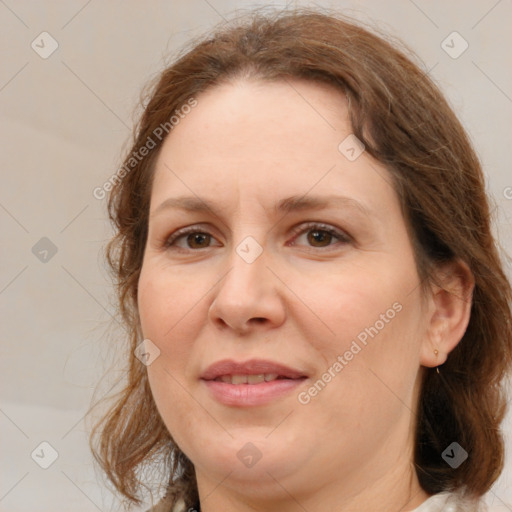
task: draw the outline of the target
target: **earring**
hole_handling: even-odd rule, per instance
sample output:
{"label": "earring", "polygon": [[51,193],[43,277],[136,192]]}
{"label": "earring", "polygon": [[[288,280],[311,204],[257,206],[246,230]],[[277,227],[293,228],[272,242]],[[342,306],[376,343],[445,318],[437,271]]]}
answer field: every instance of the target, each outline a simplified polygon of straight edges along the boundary
{"label": "earring", "polygon": [[[434,354],[436,355],[436,359],[439,353],[438,349],[434,349]],[[436,370],[437,374],[441,373],[439,372],[439,368],[437,365]]]}

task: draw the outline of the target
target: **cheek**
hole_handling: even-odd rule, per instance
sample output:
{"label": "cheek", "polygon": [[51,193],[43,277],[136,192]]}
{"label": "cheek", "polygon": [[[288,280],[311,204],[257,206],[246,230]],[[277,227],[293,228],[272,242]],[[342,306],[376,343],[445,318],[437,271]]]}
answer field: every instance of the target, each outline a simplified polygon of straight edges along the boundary
{"label": "cheek", "polygon": [[[336,426],[339,431],[352,432],[345,448],[349,451],[353,445],[366,446],[369,437],[383,439],[389,434],[388,427],[395,424],[413,408],[414,384],[419,366],[419,350],[416,341],[419,335],[416,310],[410,301],[404,301],[395,308],[389,308],[387,299],[376,300],[373,296],[371,301],[354,304],[349,301],[339,302],[346,309],[340,310],[336,325],[336,337],[315,338],[316,350],[322,357],[323,367],[309,391],[312,400],[306,406],[319,424]],[[387,322],[379,317],[381,313],[385,315]]]}
{"label": "cheek", "polygon": [[197,323],[193,321],[200,308],[195,293],[186,293],[194,288],[184,287],[176,274],[167,270],[149,266],[143,267],[139,281],[138,294],[138,304],[142,335],[156,345],[160,351],[160,355],[147,368],[149,385],[157,408],[167,428],[174,440],[180,447],[187,446],[187,435],[201,411],[196,410],[187,388],[187,374],[192,356],[194,330]]}
{"label": "cheek", "polygon": [[[315,276],[314,285],[303,277],[299,277],[302,301],[312,310],[304,315],[304,306],[299,304],[294,316],[301,324],[301,330],[306,333],[311,344],[320,356],[326,372],[331,367],[331,373],[336,373],[331,390],[340,386],[360,403],[386,393],[391,395],[379,378],[385,382],[400,396],[407,396],[418,369],[420,342],[423,336],[421,311],[418,307],[419,290],[414,288],[417,281],[415,267],[411,264],[407,273],[406,261],[399,265],[388,260],[378,265],[362,267],[348,266],[338,271]],[[343,357],[341,364],[337,356]],[[332,369],[337,360],[339,365]]]}
{"label": "cheek", "polygon": [[[142,269],[138,285],[138,304],[142,327],[145,334],[150,332],[159,333],[165,332],[165,326],[168,330],[172,325],[173,316],[179,315],[176,306],[180,301],[177,293],[179,289],[178,284],[171,277],[171,273],[166,273],[159,270],[155,265],[145,265]],[[165,320],[166,326],[162,325],[162,320]]]}
{"label": "cheek", "polygon": [[[184,384],[184,378],[174,369],[169,367],[169,362],[162,356],[148,367],[148,379],[152,395],[158,411],[168,431],[177,445],[190,457],[190,450],[196,450],[198,442],[202,441],[201,436],[196,435],[191,438],[190,433],[197,431],[197,419],[203,417],[204,412],[192,398],[190,392]],[[222,433],[216,432],[217,436]]]}
{"label": "cheek", "polygon": [[309,328],[321,329],[322,339],[331,341],[341,348],[346,342],[356,338],[360,333],[363,340],[365,331],[377,323],[377,329],[381,331],[388,330],[389,325],[395,323],[400,314],[397,310],[403,309],[410,287],[408,283],[414,282],[414,277],[395,272],[389,264],[378,266],[361,266],[349,265],[336,269],[332,267],[321,273],[317,273],[313,279],[304,277],[307,273],[295,276],[297,294],[301,302],[296,306],[303,309],[307,306],[309,311],[300,315],[298,308],[294,318],[309,324]]}
{"label": "cheek", "polygon": [[204,306],[201,301],[208,289],[207,285],[203,287],[197,282],[197,278],[187,279],[168,269],[161,269],[156,266],[143,268],[139,279],[138,296],[138,305],[143,336],[150,339],[158,346],[162,353],[168,355],[172,352],[172,362],[181,359],[182,353],[188,350],[187,340],[193,339],[193,334],[200,324],[196,319],[203,312]]}
{"label": "cheek", "polygon": [[160,349],[160,355],[147,369],[150,388],[157,408],[167,428],[180,447],[187,444],[187,432],[200,412],[194,409],[194,403],[187,392],[191,368],[190,361],[194,359],[194,340],[197,336],[195,331],[199,322],[194,322],[194,315],[199,314],[200,304],[193,305],[197,302],[197,298],[187,293],[187,288],[180,287],[164,272],[152,273],[144,271],[139,282],[138,305],[143,337],[151,340]]}

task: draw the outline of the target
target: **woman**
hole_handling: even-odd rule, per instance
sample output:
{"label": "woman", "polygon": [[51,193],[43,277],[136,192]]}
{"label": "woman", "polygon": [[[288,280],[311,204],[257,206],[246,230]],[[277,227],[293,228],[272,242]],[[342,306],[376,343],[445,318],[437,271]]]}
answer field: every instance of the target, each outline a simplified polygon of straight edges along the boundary
{"label": "woman", "polygon": [[111,194],[108,208],[117,233],[106,251],[118,283],[120,310],[132,336],[128,383],[117,402],[94,430],[90,441],[96,458],[121,495],[140,505],[141,468],[158,467],[166,495],[153,510],[242,511],[459,511],[480,510],[481,499],[502,471],[504,450],[500,427],[506,404],[502,383],[512,361],[511,290],[493,237],[482,169],[463,128],[431,79],[396,47],[341,16],[305,10],[267,15],[256,13],[197,42],[158,78],[137,129],[135,141]]}

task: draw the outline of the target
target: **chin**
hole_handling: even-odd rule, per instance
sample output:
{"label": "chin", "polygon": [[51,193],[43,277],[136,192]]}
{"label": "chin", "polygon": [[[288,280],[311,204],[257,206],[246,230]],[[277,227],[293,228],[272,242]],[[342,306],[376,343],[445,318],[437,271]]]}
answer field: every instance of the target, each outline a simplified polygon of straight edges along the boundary
{"label": "chin", "polygon": [[198,459],[202,468],[220,481],[228,475],[231,482],[242,483],[246,486],[254,485],[254,490],[261,490],[262,485],[275,486],[275,480],[281,481],[289,476],[297,473],[297,468],[304,465],[304,460],[300,461],[294,444],[285,442],[277,436],[273,439],[265,439],[265,435],[268,435],[268,428],[265,434],[261,434],[259,438],[254,435],[236,435],[225,444],[219,443],[217,439],[207,444],[208,448],[206,453],[199,454]]}

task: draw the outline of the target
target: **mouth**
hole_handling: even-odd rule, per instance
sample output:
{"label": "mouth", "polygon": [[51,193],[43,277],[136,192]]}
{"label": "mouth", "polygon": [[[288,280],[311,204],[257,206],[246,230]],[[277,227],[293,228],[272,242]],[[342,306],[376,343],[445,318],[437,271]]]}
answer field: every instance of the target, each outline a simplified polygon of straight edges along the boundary
{"label": "mouth", "polygon": [[231,360],[222,360],[208,367],[206,371],[201,374],[201,379],[209,390],[212,397],[222,404],[232,406],[249,406],[262,405],[285,396],[309,377],[302,371],[271,361],[253,359],[246,362],[238,362]]}
{"label": "mouth", "polygon": [[290,380],[288,377],[282,376],[275,373],[268,373],[264,374],[244,375],[223,375],[212,379],[216,382],[222,382],[232,384],[245,384],[252,385],[259,384],[263,382],[269,382],[277,380],[284,380],[282,379]]}
{"label": "mouth", "polygon": [[216,362],[203,371],[200,377],[201,379],[212,381],[230,382],[234,384],[254,384],[271,381],[279,379],[297,379],[307,377],[304,371],[273,361],[261,359],[253,359],[243,362],[228,359],[224,359]]}

